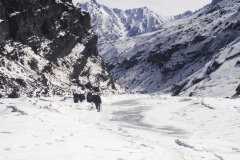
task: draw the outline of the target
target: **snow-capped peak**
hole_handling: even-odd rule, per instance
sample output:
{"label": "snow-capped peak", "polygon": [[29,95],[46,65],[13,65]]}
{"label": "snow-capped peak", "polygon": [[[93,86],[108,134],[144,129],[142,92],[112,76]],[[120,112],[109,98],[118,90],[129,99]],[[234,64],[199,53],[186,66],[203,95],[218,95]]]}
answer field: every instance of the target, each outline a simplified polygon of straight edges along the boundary
{"label": "snow-capped peak", "polygon": [[188,10],[189,11],[185,11],[184,13],[177,15],[173,16],[173,19],[176,20],[185,18],[190,16],[194,13],[192,11]]}
{"label": "snow-capped peak", "polygon": [[211,0],[213,1],[209,4],[208,8],[209,7],[216,8],[214,7],[222,8],[226,6],[231,4],[235,4],[239,2],[240,2],[239,0]]}
{"label": "snow-capped peak", "polygon": [[147,7],[124,10],[113,8],[109,8],[96,2],[96,0],[92,0],[84,3],[77,3],[77,6],[89,12],[91,16],[91,23],[92,27],[97,33],[99,37],[99,42],[114,40],[127,37],[131,37],[155,31],[161,29],[163,24],[170,21],[173,18],[167,17],[152,11]]}
{"label": "snow-capped peak", "polygon": [[97,4],[96,0],[91,0],[92,3],[96,3]]}

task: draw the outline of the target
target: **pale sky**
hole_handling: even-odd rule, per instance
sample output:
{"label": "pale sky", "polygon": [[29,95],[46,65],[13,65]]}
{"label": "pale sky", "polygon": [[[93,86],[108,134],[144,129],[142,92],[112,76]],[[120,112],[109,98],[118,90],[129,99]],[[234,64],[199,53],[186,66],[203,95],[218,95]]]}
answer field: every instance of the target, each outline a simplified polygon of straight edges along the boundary
{"label": "pale sky", "polygon": [[[143,7],[145,6],[152,10],[164,15],[176,15],[184,12],[188,10],[194,11],[201,8],[206,5],[210,3],[213,0],[95,0],[99,3],[111,8],[128,9]],[[85,2],[89,0],[73,0],[74,5],[75,4],[78,2]]]}

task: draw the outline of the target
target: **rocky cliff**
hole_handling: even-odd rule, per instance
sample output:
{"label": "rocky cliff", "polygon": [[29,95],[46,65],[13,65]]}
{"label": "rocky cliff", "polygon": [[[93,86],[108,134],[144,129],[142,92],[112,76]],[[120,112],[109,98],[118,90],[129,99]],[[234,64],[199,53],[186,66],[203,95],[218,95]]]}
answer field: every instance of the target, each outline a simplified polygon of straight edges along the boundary
{"label": "rocky cliff", "polygon": [[28,96],[38,96],[42,95],[49,96],[57,94],[59,95],[71,93],[71,89],[79,85],[82,89],[91,88],[96,90],[113,89],[117,90],[119,86],[114,81],[108,73],[104,64],[98,54],[96,46],[98,39],[96,35],[90,28],[90,17],[88,13],[83,11],[79,8],[74,7],[71,0],[0,0],[0,79],[1,97],[9,97],[14,90],[19,92]]}

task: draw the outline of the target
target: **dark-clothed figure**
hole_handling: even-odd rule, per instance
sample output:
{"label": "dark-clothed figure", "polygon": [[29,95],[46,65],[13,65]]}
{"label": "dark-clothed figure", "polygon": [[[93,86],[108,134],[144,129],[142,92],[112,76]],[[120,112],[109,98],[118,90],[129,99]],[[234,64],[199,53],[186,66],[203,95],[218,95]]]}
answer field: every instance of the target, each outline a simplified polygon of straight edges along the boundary
{"label": "dark-clothed figure", "polygon": [[87,96],[87,102],[88,102],[92,103],[91,102],[95,103],[96,108],[98,112],[100,112],[101,106],[102,100],[101,102],[101,97],[98,95],[92,95],[92,93],[88,93]]}

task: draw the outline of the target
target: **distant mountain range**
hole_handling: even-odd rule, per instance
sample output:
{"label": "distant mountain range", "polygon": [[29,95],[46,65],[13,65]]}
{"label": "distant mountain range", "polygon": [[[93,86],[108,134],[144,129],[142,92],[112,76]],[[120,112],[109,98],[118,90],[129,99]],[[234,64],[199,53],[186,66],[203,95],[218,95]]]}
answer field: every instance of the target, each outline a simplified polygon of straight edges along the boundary
{"label": "distant mountain range", "polygon": [[148,33],[161,29],[163,24],[170,21],[175,18],[172,16],[163,16],[157,13],[152,11],[146,7],[133,9],[123,10],[115,8],[109,8],[96,2],[96,0],[92,0],[84,3],[77,3],[77,6],[86,11],[90,13],[91,19],[91,25],[94,31],[95,30],[99,37],[99,43],[118,39],[127,37],[131,37],[143,34]]}
{"label": "distant mountain range", "polygon": [[123,86],[128,88],[133,91],[148,93],[157,93],[162,92],[174,95],[199,96],[212,96],[233,97],[240,93],[240,69],[240,62],[240,0],[213,0],[210,4],[184,18],[162,24],[170,20],[166,18],[161,25],[161,30],[134,37],[130,37],[116,41],[107,42],[98,45],[99,52],[107,65],[113,77]]}

